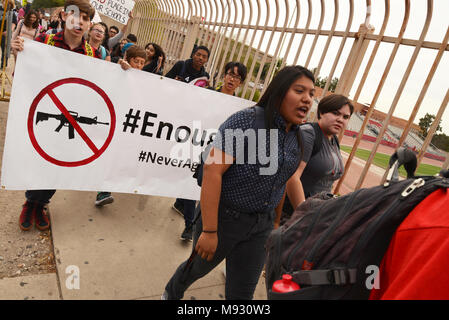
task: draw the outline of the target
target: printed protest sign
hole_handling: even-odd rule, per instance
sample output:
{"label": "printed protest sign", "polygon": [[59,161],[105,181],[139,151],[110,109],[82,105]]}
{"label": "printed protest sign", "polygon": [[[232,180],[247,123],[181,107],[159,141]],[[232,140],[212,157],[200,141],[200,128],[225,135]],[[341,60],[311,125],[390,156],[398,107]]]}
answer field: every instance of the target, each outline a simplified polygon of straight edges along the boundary
{"label": "printed protest sign", "polygon": [[135,69],[124,71],[119,65],[25,39],[24,50],[18,55],[8,115],[7,130],[3,157],[1,183],[2,188],[18,190],[33,189],[59,189],[132,193],[192,199],[199,199],[200,189],[192,176],[198,163],[200,153],[213,138],[220,124],[236,111],[251,106],[253,102]]}
{"label": "printed protest sign", "polygon": [[91,0],[90,3],[95,8],[96,12],[100,13],[112,19],[121,23],[122,24],[126,24],[129,18],[129,14],[132,10],[134,6],[135,2],[132,0]]}

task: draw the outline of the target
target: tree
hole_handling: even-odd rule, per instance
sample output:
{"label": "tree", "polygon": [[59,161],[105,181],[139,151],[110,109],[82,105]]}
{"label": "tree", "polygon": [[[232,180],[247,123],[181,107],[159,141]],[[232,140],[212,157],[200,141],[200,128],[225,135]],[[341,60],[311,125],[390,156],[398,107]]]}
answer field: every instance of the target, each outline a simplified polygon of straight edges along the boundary
{"label": "tree", "polygon": [[61,7],[64,6],[64,0],[34,0],[32,4],[32,8],[34,9],[47,8]]}
{"label": "tree", "polygon": [[[317,76],[315,80],[315,86],[319,87],[324,89],[327,81],[328,81],[328,77],[323,78],[323,79],[319,76]],[[331,81],[328,88],[328,91],[333,92],[335,92],[339,79],[340,78],[334,77]],[[315,68],[311,70],[315,75],[316,69],[316,68]]]}
{"label": "tree", "polygon": [[436,134],[432,139],[432,144],[433,144],[438,148],[447,152],[449,152],[449,136],[445,135],[447,134],[441,133],[443,134]]}
{"label": "tree", "polygon": [[[428,113],[425,113],[427,114],[423,117],[419,119],[419,126],[421,129],[421,134],[425,137],[427,137],[428,132],[431,126],[434,121],[436,116]],[[441,128],[440,123],[437,127],[437,128],[436,132],[441,132],[442,130],[442,126]],[[440,122],[441,124],[441,119]]]}

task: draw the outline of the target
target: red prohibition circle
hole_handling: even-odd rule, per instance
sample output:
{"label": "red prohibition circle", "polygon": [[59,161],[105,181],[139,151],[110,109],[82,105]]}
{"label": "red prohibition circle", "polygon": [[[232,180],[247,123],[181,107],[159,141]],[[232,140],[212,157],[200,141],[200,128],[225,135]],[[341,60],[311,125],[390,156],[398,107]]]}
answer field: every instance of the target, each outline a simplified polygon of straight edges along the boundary
{"label": "red prohibition circle", "polygon": [[[115,130],[116,122],[116,117],[113,105],[109,98],[104,91],[92,82],[79,78],[65,78],[52,83],[40,91],[31,104],[28,116],[28,124],[27,122],[29,136],[32,144],[36,151],[46,160],[56,165],[66,167],[75,167],[85,165],[97,159],[108,147],[112,139]],[[62,161],[54,158],[49,155],[41,148],[36,139],[34,132],[34,128],[33,121],[37,106],[43,97],[48,94],[53,92],[54,89],[65,84],[77,84],[86,86],[92,89],[102,97],[106,104],[110,113],[111,118],[109,134],[103,146],[91,156],[85,159],[77,161]]]}

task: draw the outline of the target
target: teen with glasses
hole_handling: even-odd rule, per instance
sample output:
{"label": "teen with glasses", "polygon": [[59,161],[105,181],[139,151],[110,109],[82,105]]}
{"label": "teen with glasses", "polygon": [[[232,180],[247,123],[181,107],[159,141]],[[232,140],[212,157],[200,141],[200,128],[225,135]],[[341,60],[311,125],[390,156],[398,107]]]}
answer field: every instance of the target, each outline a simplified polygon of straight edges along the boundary
{"label": "teen with glasses", "polygon": [[90,29],[89,34],[89,44],[95,49],[100,51],[102,60],[111,61],[110,53],[109,52],[102,44],[104,41],[106,35],[106,31],[107,31],[105,27],[102,23],[94,23]]}
{"label": "teen with glasses", "polygon": [[226,94],[235,95],[236,90],[240,87],[245,80],[247,74],[247,70],[246,66],[238,62],[228,62],[225,66],[225,71],[223,79],[223,84],[215,90]]}

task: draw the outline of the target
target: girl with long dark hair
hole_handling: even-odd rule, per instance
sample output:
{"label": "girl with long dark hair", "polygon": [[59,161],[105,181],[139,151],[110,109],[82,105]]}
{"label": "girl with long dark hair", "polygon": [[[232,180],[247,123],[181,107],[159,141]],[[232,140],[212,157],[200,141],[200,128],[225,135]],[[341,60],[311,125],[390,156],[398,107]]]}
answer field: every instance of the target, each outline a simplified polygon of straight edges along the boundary
{"label": "girl with long dark hair", "polygon": [[308,69],[298,66],[288,66],[279,71],[268,87],[257,106],[245,109],[231,115],[220,127],[209,154],[203,166],[203,176],[199,209],[194,227],[193,250],[189,259],[180,265],[166,286],[162,299],[181,299],[185,291],[193,282],[207,274],[226,258],[226,299],[252,299],[257,284],[265,261],[265,242],[273,228],[278,226],[284,200],[286,183],[298,168],[302,154],[302,142],[299,126],[305,119],[311,107],[314,93],[314,76]]}
{"label": "girl with long dark hair", "polygon": [[25,16],[23,20],[19,22],[18,26],[15,31],[12,37],[12,40],[15,40],[18,36],[34,40],[38,34],[39,32],[39,26],[40,28],[39,21],[40,13],[34,10],[30,10]]}
{"label": "girl with long dark hair", "polygon": [[154,43],[149,43],[145,46],[145,50],[147,54],[147,59],[146,64],[142,70],[148,72],[157,74],[162,75],[166,57],[164,52],[162,48],[158,45]]}

